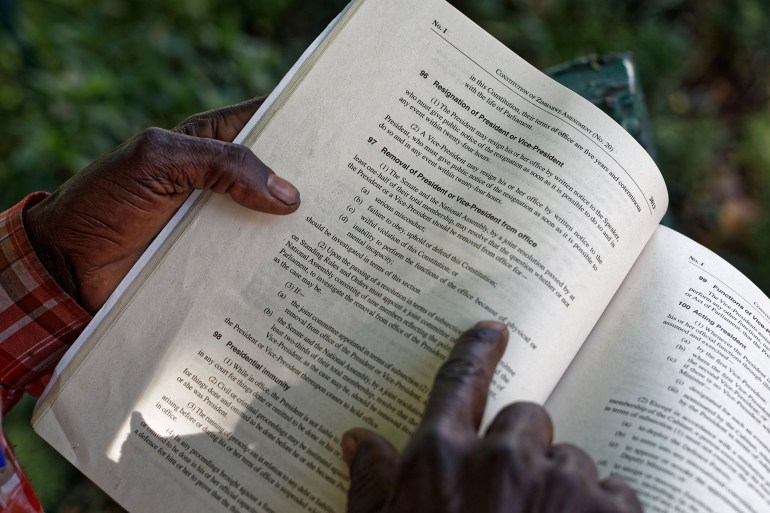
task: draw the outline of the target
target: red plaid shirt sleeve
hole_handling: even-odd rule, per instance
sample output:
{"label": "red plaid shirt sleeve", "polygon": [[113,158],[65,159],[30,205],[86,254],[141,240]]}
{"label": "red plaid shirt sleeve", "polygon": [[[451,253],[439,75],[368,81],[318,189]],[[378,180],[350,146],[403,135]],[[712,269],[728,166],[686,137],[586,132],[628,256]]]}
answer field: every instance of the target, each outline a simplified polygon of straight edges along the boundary
{"label": "red plaid shirt sleeve", "polygon": [[[40,390],[58,361],[66,350],[90,320],[90,315],[62,290],[37,258],[25,232],[22,220],[24,211],[45,198],[44,192],[31,195],[14,207],[0,215],[0,401],[3,414],[28,390]],[[3,434],[0,441],[0,511],[27,512],[42,511]]]}

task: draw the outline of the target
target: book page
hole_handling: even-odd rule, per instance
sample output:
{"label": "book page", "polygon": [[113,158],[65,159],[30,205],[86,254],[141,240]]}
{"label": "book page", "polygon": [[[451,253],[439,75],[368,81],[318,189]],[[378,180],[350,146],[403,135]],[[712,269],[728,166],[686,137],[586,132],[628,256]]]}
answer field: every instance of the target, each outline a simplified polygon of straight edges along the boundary
{"label": "book page", "polygon": [[661,218],[668,199],[660,174],[634,139],[593,106],[536,71],[443,1],[357,1],[244,139],[259,157],[302,190],[303,205],[298,213],[281,219],[248,211],[221,197],[205,193],[91,333],[38,410],[35,429],[129,509],[181,511],[286,511],[339,511],[344,504],[348,477],[337,446],[343,431],[355,426],[370,426],[401,447],[418,422],[433,376],[460,332],[482,319],[499,319],[511,327],[511,343],[491,389],[492,411],[513,399],[545,400]]}
{"label": "book page", "polygon": [[[377,22],[356,35],[351,29],[338,36],[335,52],[327,51],[293,94],[280,101],[246,140],[268,164],[289,174],[304,190],[330,192],[303,197],[304,228],[292,230],[308,247],[289,240],[280,260],[291,269],[295,260],[304,267],[317,249],[325,256],[319,279],[335,285],[340,277],[353,286],[351,315],[366,314],[417,345],[416,356],[445,358],[451,346],[443,343],[479,319],[497,319],[507,323],[512,333],[509,356],[501,367],[491,395],[502,404],[521,398],[544,400],[600,314],[662,216],[668,201],[662,178],[649,157],[624,130],[588,102],[543,75],[486,34],[466,27],[468,20],[439,2],[422,4],[419,8],[405,1],[368,15],[381,20],[409,10],[411,18],[386,35]],[[384,283],[373,288],[356,282],[360,279]],[[421,50],[404,53],[404,44]],[[367,29],[380,35],[364,38]],[[390,324],[404,326],[402,334]]]}
{"label": "book page", "polygon": [[686,512],[743,513],[767,511],[770,504],[770,411],[770,301],[755,285],[715,254],[672,230],[660,227],[546,405],[553,415],[558,438],[578,444],[597,460],[602,474],[621,476],[637,490],[647,512]]}

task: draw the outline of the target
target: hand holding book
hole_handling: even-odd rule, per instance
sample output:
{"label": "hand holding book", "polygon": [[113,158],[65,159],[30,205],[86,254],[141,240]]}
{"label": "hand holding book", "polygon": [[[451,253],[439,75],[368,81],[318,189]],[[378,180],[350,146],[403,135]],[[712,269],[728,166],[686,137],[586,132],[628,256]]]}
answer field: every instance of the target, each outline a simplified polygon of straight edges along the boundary
{"label": "hand holding book", "polygon": [[262,99],[254,99],[233,106],[196,115],[183,122],[173,130],[147,129],[96,161],[65,184],[51,196],[28,211],[26,219],[30,239],[38,255],[62,287],[92,313],[99,309],[150,243],[194,189],[206,189],[229,194],[237,203],[252,209],[273,214],[287,214],[299,208],[299,193],[291,184],[276,175],[247,148],[230,143],[262,103]]}

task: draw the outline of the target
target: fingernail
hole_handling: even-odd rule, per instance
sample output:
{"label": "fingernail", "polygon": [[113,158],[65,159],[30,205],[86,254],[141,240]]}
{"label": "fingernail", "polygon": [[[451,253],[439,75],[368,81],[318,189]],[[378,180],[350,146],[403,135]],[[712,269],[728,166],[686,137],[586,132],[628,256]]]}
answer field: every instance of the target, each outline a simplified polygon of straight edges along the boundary
{"label": "fingernail", "polygon": [[490,321],[481,321],[475,324],[474,328],[481,329],[492,329],[501,333],[507,333],[507,326],[503,323],[496,321],[488,320]]}
{"label": "fingernail", "polygon": [[271,194],[277,199],[287,205],[296,205],[299,201],[299,191],[288,181],[274,174],[270,174],[267,180],[267,187]]}
{"label": "fingernail", "polygon": [[353,457],[357,449],[358,445],[358,439],[354,435],[349,432],[343,434],[340,445],[342,452],[342,457],[348,467],[351,466]]}

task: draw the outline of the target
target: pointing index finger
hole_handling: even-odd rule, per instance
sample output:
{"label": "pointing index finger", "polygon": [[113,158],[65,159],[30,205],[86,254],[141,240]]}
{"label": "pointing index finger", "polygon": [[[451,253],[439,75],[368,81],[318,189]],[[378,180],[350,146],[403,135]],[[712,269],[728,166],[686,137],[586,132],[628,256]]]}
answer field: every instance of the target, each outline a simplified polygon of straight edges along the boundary
{"label": "pointing index finger", "polygon": [[489,387],[496,367],[505,350],[508,339],[508,331],[504,324],[493,321],[483,321],[461,334],[447,360],[438,371],[423,417],[422,426],[448,423],[454,429],[464,429],[475,434],[479,427],[486,402]]}

